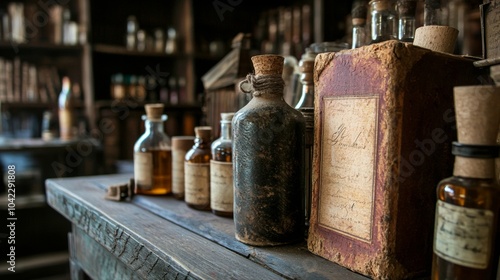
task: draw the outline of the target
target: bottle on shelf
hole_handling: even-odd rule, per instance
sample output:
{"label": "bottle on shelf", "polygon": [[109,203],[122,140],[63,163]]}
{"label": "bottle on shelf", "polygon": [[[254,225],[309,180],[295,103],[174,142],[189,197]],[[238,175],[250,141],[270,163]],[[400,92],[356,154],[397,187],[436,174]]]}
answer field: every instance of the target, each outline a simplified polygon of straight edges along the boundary
{"label": "bottle on shelf", "polygon": [[454,88],[458,142],[454,142],[452,152],[455,156],[453,176],[443,180],[438,184],[434,236],[434,251],[432,271],[432,279],[496,279],[500,252],[500,241],[498,228],[500,213],[500,186],[495,177],[495,158],[500,157],[500,147],[496,142],[497,135],[500,122],[500,111],[497,106],[500,102],[500,88],[492,86],[463,86]]}
{"label": "bottle on shelf", "polygon": [[221,113],[221,136],[212,143],[211,147],[212,155],[212,159],[210,162],[210,198],[212,211],[215,215],[227,217],[233,217],[233,174],[232,151],[232,128],[231,124],[234,114],[235,113]]}
{"label": "bottle on shelf", "polygon": [[363,0],[358,0],[353,3],[351,14],[352,16],[352,49],[360,47],[366,44],[366,31],[367,5],[367,1]]}
{"label": "bottle on shelf", "polygon": [[62,89],[59,95],[58,101],[59,105],[59,122],[60,138],[63,140],[71,140],[74,136],[73,132],[74,118],[73,103],[73,99],[71,91],[71,82],[69,77],[65,76],[62,80]]}
{"label": "bottle on shelf", "polygon": [[397,39],[397,17],[391,3],[391,1],[387,0],[370,0],[371,12],[371,43],[377,43],[393,39]]}
{"label": "bottle on shelf", "polygon": [[255,75],[250,75],[240,83],[240,89],[246,93],[252,92],[253,97],[248,104],[237,112],[233,119],[234,208],[234,218],[236,239],[247,244],[257,246],[265,246],[285,244],[303,240],[304,215],[303,204],[304,173],[303,168],[304,161],[305,121],[301,113],[287,104],[283,98],[283,91],[284,83],[282,76],[284,57],[275,55],[260,55],[251,57],[255,71]]}
{"label": "bottle on shelf", "polygon": [[195,134],[196,136],[193,147],[186,153],[184,170],[185,174],[185,201],[189,207],[199,210],[210,210],[210,161],[212,158],[211,152],[212,136],[212,128],[209,126],[200,126],[195,128]]}
{"label": "bottle on shelf", "polygon": [[130,15],[127,19],[127,27],[126,44],[126,48],[129,50],[135,50],[137,45],[137,39],[138,23],[136,17],[132,15]]}
{"label": "bottle on shelf", "polygon": [[170,138],[164,132],[164,123],[168,117],[163,114],[164,104],[145,104],[146,114],[142,118],[145,123],[145,133],[141,135],[134,145],[134,168],[135,194],[158,195],[163,195],[170,194],[172,189],[172,155]]}
{"label": "bottle on shelf", "polygon": [[186,153],[193,147],[194,142],[195,138],[192,136],[173,136],[172,139],[172,193],[174,197],[179,200],[184,200],[185,186],[185,178],[184,165]]}
{"label": "bottle on shelf", "polygon": [[397,4],[398,14],[398,40],[405,42],[413,42],[415,36],[416,24],[415,13],[416,15],[417,0],[399,0]]}
{"label": "bottle on shelf", "polygon": [[314,62],[316,54],[311,51],[311,49],[307,48],[305,53],[302,56],[300,61],[299,61],[300,81],[302,85],[301,94],[300,98],[295,107],[297,109],[304,107],[314,107]]}

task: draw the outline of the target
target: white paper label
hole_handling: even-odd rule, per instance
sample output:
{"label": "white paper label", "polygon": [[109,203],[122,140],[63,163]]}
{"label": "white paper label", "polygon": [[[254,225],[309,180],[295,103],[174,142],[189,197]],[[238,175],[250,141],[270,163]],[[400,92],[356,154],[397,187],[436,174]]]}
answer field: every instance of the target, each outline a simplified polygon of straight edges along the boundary
{"label": "white paper label", "polygon": [[172,150],[172,192],[175,194],[184,194],[184,182],[185,184],[184,175],[184,166],[186,150]]}
{"label": "white paper label", "polygon": [[324,113],[322,117],[321,168],[319,192],[318,220],[320,225],[346,235],[368,242],[372,239],[372,227],[374,200],[376,138],[378,105],[378,98],[371,96],[353,97],[327,98],[323,99],[324,105]]}
{"label": "white paper label", "polygon": [[151,190],[153,186],[153,166],[152,153],[146,152],[135,152],[134,155],[134,173],[135,185],[139,188],[143,190]]}
{"label": "white paper label", "polygon": [[467,208],[454,205],[438,200],[437,204],[434,243],[434,252],[443,259],[456,264],[472,268],[483,269],[487,267],[491,253],[491,249],[492,233],[494,221],[494,215],[492,211],[488,210]]}
{"label": "white paper label", "polygon": [[223,162],[211,160],[210,173],[211,173],[210,177],[211,207],[214,210],[228,212],[233,212],[233,164],[230,162]]}
{"label": "white paper label", "polygon": [[185,202],[196,205],[205,205],[210,203],[210,164],[189,163],[185,162],[184,170],[185,172]]}

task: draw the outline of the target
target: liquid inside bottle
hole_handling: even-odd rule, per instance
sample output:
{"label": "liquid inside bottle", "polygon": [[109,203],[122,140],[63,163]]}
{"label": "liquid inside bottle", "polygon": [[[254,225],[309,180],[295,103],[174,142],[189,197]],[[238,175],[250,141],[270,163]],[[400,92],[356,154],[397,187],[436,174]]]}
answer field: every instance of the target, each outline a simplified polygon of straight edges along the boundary
{"label": "liquid inside bottle", "polygon": [[199,210],[210,210],[210,162],[211,158],[212,128],[208,126],[203,126],[199,127],[195,127],[195,132],[196,136],[193,147],[186,153],[184,170],[185,174],[185,202],[190,207]]}
{"label": "liquid inside bottle", "polygon": [[137,140],[134,146],[134,168],[135,194],[158,195],[163,195],[170,194],[172,190],[172,155],[170,139],[164,132],[163,128],[163,124],[167,117],[166,115],[161,115],[163,108],[163,104],[148,104],[146,107],[147,116],[142,116],[145,123],[146,132]]}
{"label": "liquid inside bottle", "polygon": [[212,159],[210,163],[211,181],[210,180],[211,202],[211,208],[213,213],[218,216],[231,217],[233,216],[233,202],[234,198],[233,185],[232,143],[232,128],[231,123],[234,113],[221,113],[221,137],[212,143]]}

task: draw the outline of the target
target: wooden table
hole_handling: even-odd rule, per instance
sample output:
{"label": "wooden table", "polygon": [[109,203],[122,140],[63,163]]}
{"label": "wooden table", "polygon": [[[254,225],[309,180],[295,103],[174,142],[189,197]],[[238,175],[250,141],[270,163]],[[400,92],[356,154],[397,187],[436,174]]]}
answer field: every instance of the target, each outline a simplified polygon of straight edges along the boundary
{"label": "wooden table", "polygon": [[135,196],[132,201],[118,202],[103,199],[108,185],[129,182],[130,174],[52,179],[46,181],[47,200],[49,205],[64,215],[72,224],[72,231],[69,235],[72,275],[72,279],[82,279],[85,273],[93,279],[367,279],[311,253],[307,249],[305,243],[276,247],[252,247],[239,242],[234,238],[234,229],[233,220],[216,216],[210,213],[191,209],[182,201],[167,197]]}

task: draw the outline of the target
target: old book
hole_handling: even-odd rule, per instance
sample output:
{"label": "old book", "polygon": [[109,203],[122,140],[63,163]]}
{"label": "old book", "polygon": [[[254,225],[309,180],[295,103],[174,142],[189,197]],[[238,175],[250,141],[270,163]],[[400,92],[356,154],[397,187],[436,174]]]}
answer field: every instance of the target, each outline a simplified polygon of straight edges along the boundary
{"label": "old book", "polygon": [[308,245],[310,251],[350,269],[377,279],[400,279],[430,272],[437,183],[442,179],[450,176],[452,169],[451,142],[457,137],[454,129],[453,86],[478,83],[476,69],[470,59],[436,52],[395,41],[381,43],[336,53],[319,54],[315,62],[315,128],[312,207]]}

